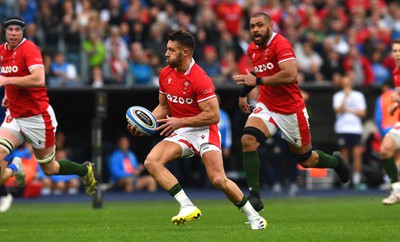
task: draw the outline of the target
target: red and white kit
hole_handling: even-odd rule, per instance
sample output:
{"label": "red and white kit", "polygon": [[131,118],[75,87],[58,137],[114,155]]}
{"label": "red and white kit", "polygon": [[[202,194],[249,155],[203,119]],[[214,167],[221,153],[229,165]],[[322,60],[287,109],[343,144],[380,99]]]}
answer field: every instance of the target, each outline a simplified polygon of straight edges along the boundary
{"label": "red and white kit", "polygon": [[[41,149],[51,147],[55,142],[54,137],[57,125],[57,121],[53,110],[49,103],[46,87],[28,88],[8,85],[5,89],[5,94],[8,100],[9,104],[5,119],[2,125],[3,128],[7,128],[21,132],[34,147]],[[12,49],[5,43],[0,46],[1,75],[8,77],[19,77],[29,75],[31,70],[38,67],[42,68],[44,67],[41,53],[37,46],[32,42],[24,38],[18,46]],[[19,136],[21,142],[23,138]]]}
{"label": "red and white kit", "polygon": [[[216,98],[214,85],[212,81],[200,67],[192,60],[189,69],[184,73],[177,72],[174,68],[167,66],[161,71],[159,81],[159,92],[166,96],[173,117],[182,118],[195,116],[202,112],[198,104],[212,98]],[[175,130],[170,136],[165,139],[180,144],[183,150],[182,157],[193,155],[195,153],[202,155],[204,152],[212,150],[220,150],[220,135],[218,129],[217,124],[213,124],[205,127],[185,127]]]}
{"label": "red and white kit", "polygon": [[[278,127],[282,132],[282,137],[289,142],[298,147],[304,146],[311,142],[310,132],[307,112],[306,107],[299,88],[297,83],[275,86],[258,85],[260,94],[258,98],[258,103],[251,116],[256,116],[264,120],[273,136]],[[268,43],[264,46],[257,46],[253,41],[249,46],[247,52],[253,66],[253,69],[259,77],[265,77],[273,75],[280,71],[279,64],[287,61],[296,59],[291,43],[280,34],[273,33]]]}

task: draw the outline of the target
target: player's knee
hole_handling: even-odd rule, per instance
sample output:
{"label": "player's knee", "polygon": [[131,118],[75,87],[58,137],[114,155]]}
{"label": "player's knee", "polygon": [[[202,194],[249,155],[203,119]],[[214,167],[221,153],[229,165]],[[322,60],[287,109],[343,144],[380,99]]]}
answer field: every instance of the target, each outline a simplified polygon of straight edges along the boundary
{"label": "player's knee", "polygon": [[220,190],[223,190],[226,184],[227,180],[227,178],[225,178],[222,176],[212,176],[214,177],[210,177],[210,181],[213,186]]}
{"label": "player's knee", "polygon": [[244,150],[252,149],[257,148],[258,145],[263,143],[265,142],[267,138],[263,132],[257,128],[255,127],[250,127],[252,126],[248,127],[245,127],[243,131],[243,133],[241,139],[242,146]]}
{"label": "player's knee", "polygon": [[296,159],[299,164],[304,168],[310,168],[314,166],[314,165],[310,158],[312,157],[312,151],[310,148],[310,150],[302,154],[292,153]]}
{"label": "player's knee", "polygon": [[154,157],[149,155],[150,156],[147,156],[144,162],[144,166],[151,174],[153,170],[157,169],[158,166],[159,168],[159,162]]}

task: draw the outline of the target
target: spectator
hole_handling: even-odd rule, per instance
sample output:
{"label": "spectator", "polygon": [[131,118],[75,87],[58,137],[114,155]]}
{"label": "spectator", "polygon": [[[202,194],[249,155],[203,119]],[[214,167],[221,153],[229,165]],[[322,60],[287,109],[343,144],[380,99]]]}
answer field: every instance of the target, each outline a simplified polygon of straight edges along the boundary
{"label": "spectator", "polygon": [[105,67],[107,71],[109,77],[112,81],[113,82],[109,84],[123,85],[127,85],[129,83],[127,82],[128,68],[129,68],[128,63],[126,59],[121,58],[121,56],[119,53],[119,44],[115,42],[114,41],[111,45],[110,56],[107,61],[107,65],[105,65]]}
{"label": "spectator", "polygon": [[[27,25],[36,21],[38,20],[36,18],[38,10],[37,2],[39,1],[31,0],[19,0],[18,2],[17,11],[16,15],[18,15],[23,19],[24,19],[26,25]],[[41,16],[44,13],[40,13]],[[10,14],[9,12],[6,14]]]}
{"label": "spectator", "polygon": [[215,47],[211,46],[212,45],[208,45],[204,47],[203,53],[204,59],[203,61],[199,61],[199,66],[203,68],[203,69],[207,74],[213,80],[214,84],[222,84],[223,78],[222,80],[221,66],[218,59],[218,55],[216,50]]}
{"label": "spectator", "polygon": [[89,39],[85,40],[83,44],[83,48],[88,58],[89,69],[91,69],[97,66],[100,67],[102,66],[105,60],[106,56],[106,49],[101,39],[100,34],[97,30],[91,30],[89,34]]}
{"label": "spectator", "polygon": [[239,34],[244,25],[243,21],[244,13],[242,6],[235,0],[223,0],[217,5],[216,10],[216,14],[218,18],[224,21],[227,30],[232,36],[237,37]]}
{"label": "spectator", "polygon": [[110,174],[111,175],[110,180],[114,182],[117,187],[122,188],[126,192],[131,192],[135,190],[145,190],[151,192],[157,191],[157,185],[155,181],[145,170],[143,164],[139,164],[137,160],[136,156],[130,149],[130,142],[127,136],[122,136],[118,138],[117,147],[108,159],[108,163]]}
{"label": "spectator", "polygon": [[120,0],[110,0],[106,6],[101,10],[100,15],[100,19],[102,24],[101,27],[106,28],[109,26],[116,25],[120,25],[123,20],[123,15],[124,15]]}
{"label": "spectator", "polygon": [[330,48],[326,48],[325,50],[324,48],[324,60],[320,70],[324,80],[331,81],[336,84],[335,77],[340,75],[340,76],[344,74],[344,69],[342,61],[342,59],[339,53]]}
{"label": "spectator", "polygon": [[80,57],[81,44],[82,44],[81,40],[81,36],[79,19],[75,10],[75,4],[73,0],[65,0],[62,5],[63,14],[62,19],[62,24],[63,40],[65,44],[65,49],[66,59],[71,62],[80,70],[80,66],[81,62]]}
{"label": "spectator", "polygon": [[49,2],[45,1],[41,1],[40,6],[40,18],[38,24],[40,25],[44,35],[43,38],[44,42],[42,47],[46,50],[54,53],[58,50],[60,37],[61,35],[59,30],[61,13],[58,10],[58,5],[53,5]]}
{"label": "spectator", "polygon": [[224,58],[220,61],[222,77],[223,78],[223,82],[227,84],[233,84],[232,76],[238,74],[238,69],[237,62],[235,58],[235,54],[234,50],[227,50],[227,51],[225,54],[225,58]]}
{"label": "spectator", "polygon": [[363,133],[363,129],[362,118],[366,116],[366,102],[363,93],[353,90],[353,84],[354,78],[349,74],[342,76],[341,81],[342,90],[334,94],[333,99],[333,108],[336,114],[335,131],[337,135],[337,142],[344,159],[349,161],[352,160],[353,164],[353,172],[352,181],[355,189],[363,190],[367,188],[366,184],[362,183],[362,146],[361,137]]}
{"label": "spectator", "polygon": [[374,72],[375,79],[374,84],[377,85],[383,85],[383,83],[390,79],[391,79],[391,74],[389,69],[382,64],[382,57],[383,53],[381,51],[377,50],[376,50],[372,52],[371,60],[373,72]]}
{"label": "spectator", "polygon": [[114,55],[116,55],[116,58],[127,61],[129,56],[129,50],[127,45],[123,38],[121,36],[120,31],[120,27],[118,26],[111,26],[110,31],[110,36],[105,39],[104,44],[106,51],[106,52],[110,55],[106,57],[109,59],[111,58],[111,54],[114,50]]}
{"label": "spectator", "polygon": [[139,85],[146,85],[148,86],[152,84],[153,76],[153,71],[150,66],[148,62],[148,57],[141,43],[139,42],[134,42],[131,46],[131,58],[129,62],[129,64],[130,70],[133,76],[134,82],[134,84]]}
{"label": "spectator", "polygon": [[54,59],[51,64],[51,73],[55,76],[49,77],[47,84],[50,87],[81,86],[80,80],[78,78],[76,66],[73,64],[66,62],[65,58],[65,54],[62,52],[57,52],[54,57]]}
{"label": "spectator", "polygon": [[305,76],[304,77],[304,81],[308,82],[313,81],[322,81],[323,78],[320,69],[323,63],[322,57],[316,52],[312,49],[312,43],[309,41],[307,41],[300,45],[297,45],[297,48],[295,48],[296,57],[298,61],[297,62],[299,73],[300,73]]}
{"label": "spectator", "polygon": [[101,88],[109,84],[113,81],[107,78],[103,75],[103,71],[101,67],[97,66],[96,66],[91,69],[91,76],[88,82],[93,88]]}
{"label": "spectator", "polygon": [[355,73],[354,74],[355,80],[354,85],[359,86],[367,86],[371,85],[374,81],[374,75],[371,63],[367,58],[367,57],[360,53],[356,46],[351,46],[350,49],[349,53],[345,58],[343,63],[345,71],[347,72],[351,71]]}
{"label": "spectator", "polygon": [[25,33],[25,38],[33,42],[38,45],[42,50],[43,48],[42,40],[38,37],[37,32],[37,25],[33,22],[28,25],[27,25]]}

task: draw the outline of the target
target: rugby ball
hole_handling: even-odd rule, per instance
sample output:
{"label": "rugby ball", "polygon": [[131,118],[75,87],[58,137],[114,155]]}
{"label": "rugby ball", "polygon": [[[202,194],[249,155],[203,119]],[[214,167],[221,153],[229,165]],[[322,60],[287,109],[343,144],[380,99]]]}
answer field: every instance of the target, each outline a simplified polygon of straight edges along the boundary
{"label": "rugby ball", "polygon": [[155,116],[147,109],[141,106],[131,106],[126,112],[126,119],[129,124],[133,126],[142,133],[147,136],[150,136],[156,134],[158,125]]}

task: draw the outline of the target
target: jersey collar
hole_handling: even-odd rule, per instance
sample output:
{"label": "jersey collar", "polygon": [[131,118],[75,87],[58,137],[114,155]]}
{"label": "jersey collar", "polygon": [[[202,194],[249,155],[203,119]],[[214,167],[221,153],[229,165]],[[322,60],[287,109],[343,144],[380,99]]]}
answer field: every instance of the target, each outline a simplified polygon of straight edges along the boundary
{"label": "jersey collar", "polygon": [[268,47],[277,34],[276,32],[272,32],[271,36],[266,45],[262,46],[260,46],[256,45],[258,49],[260,49]]}
{"label": "jersey collar", "polygon": [[188,75],[190,72],[192,68],[195,63],[194,59],[192,57],[192,60],[188,69],[184,74],[184,75]]}
{"label": "jersey collar", "polygon": [[[26,38],[23,38],[20,42],[13,50],[16,50],[22,43],[26,41]],[[7,50],[11,50],[11,46],[10,48],[7,41],[5,44],[5,49]]]}

